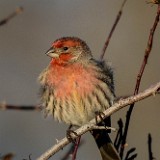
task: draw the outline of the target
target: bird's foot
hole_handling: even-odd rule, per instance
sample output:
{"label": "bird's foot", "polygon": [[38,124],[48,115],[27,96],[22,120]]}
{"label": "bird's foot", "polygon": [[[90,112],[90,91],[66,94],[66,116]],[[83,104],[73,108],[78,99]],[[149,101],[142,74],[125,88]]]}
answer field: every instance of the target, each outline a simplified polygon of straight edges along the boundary
{"label": "bird's foot", "polygon": [[75,144],[76,144],[76,139],[73,138],[74,135],[76,138],[80,136],[75,132],[76,131],[71,130],[72,126],[71,124],[66,132],[66,135],[67,139]]}
{"label": "bird's foot", "polygon": [[97,111],[95,113],[96,117],[95,118],[97,126],[99,123],[98,124],[98,119],[99,117],[103,126],[106,126],[104,121],[105,117],[104,119],[105,115],[103,112]]}

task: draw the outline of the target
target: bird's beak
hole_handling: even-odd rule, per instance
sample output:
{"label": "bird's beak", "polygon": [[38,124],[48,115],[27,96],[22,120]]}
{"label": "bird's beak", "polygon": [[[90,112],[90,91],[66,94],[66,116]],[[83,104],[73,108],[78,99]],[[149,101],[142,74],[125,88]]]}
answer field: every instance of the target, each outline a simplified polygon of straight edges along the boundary
{"label": "bird's beak", "polygon": [[56,53],[55,52],[55,51],[53,47],[51,47],[45,54],[50,57],[53,58],[58,58],[60,56]]}

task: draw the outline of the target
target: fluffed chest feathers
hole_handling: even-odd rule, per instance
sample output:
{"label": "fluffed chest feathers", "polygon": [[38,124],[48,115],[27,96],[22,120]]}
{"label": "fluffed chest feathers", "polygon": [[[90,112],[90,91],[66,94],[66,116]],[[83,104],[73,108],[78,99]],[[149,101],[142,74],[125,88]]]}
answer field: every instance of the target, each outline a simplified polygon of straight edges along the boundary
{"label": "fluffed chest feathers", "polygon": [[97,81],[94,75],[95,75],[94,71],[92,69],[86,68],[80,65],[76,65],[71,67],[69,66],[65,67],[61,66],[55,66],[49,70],[47,77],[47,84],[52,87],[53,87],[55,92],[55,96],[63,97],[66,96],[73,94],[76,92],[80,95],[82,94],[83,95],[92,92],[93,88]]}

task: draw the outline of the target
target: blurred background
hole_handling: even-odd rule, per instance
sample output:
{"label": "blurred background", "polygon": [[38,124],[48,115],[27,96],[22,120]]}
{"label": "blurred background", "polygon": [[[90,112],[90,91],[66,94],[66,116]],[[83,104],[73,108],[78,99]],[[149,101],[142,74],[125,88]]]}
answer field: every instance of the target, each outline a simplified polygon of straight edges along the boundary
{"label": "blurred background", "polygon": [[[0,102],[4,102],[15,105],[34,105],[39,103],[39,99],[38,95],[39,89],[37,78],[42,69],[48,65],[50,59],[44,54],[49,48],[51,44],[54,40],[63,36],[76,36],[81,38],[87,42],[97,60],[101,53],[105,41],[110,31],[119,9],[122,3],[122,0],[44,0],[0,0],[0,20],[6,17],[19,6],[24,7],[24,12],[11,20],[7,24],[0,27]],[[137,75],[143,58],[150,29],[153,23],[156,13],[157,5],[147,4],[145,0],[133,0],[127,2],[121,19],[112,38],[106,53],[105,58],[107,61],[111,62],[115,73],[115,86],[117,96],[129,95],[133,93]],[[64,137],[68,126],[64,124],[60,124],[54,121],[52,117],[45,119],[42,113],[34,111],[13,111],[11,110],[5,111],[0,110],[0,154],[2,155],[11,152],[15,154],[15,160],[27,158],[32,153],[31,159],[35,159],[54,144],[56,143],[56,139],[60,139]],[[160,96],[154,96],[140,102],[136,103],[131,120],[127,141],[127,150],[132,147],[136,147],[138,155],[137,160],[148,159],[147,134],[151,133],[153,140],[153,154],[156,159],[160,159],[160,130],[159,126],[160,116]],[[160,79],[159,69],[160,59],[160,47],[159,42],[160,36],[160,28],[158,26],[154,39],[153,49],[144,73],[140,90],[142,90],[159,81]],[[89,133],[83,136],[83,145],[78,152],[77,159],[86,160],[92,159],[96,160],[101,158],[93,139]],[[128,107],[116,113],[112,117],[112,127],[117,127],[117,121],[120,118],[125,119],[126,112]],[[50,159],[61,159],[67,150],[67,147]],[[112,133],[111,136],[113,140],[117,133]]]}

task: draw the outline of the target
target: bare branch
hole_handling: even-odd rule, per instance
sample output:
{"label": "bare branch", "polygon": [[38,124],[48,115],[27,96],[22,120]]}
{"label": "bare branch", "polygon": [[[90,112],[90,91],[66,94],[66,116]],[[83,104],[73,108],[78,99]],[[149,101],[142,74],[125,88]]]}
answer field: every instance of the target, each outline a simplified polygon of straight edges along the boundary
{"label": "bare branch", "polygon": [[[124,108],[126,106],[141,100],[153,95],[155,95],[157,94],[159,89],[160,89],[160,82],[158,82],[158,83],[143,91],[136,95],[128,97],[129,98],[121,99],[117,102],[111,107],[104,112],[105,117],[108,117],[122,108]],[[71,142],[66,138],[61,139],[59,142],[49,149],[38,158],[36,159],[39,160],[46,160],[48,159],[65,146]],[[95,118],[88,123],[84,125],[75,131],[79,136],[83,135],[84,134],[88,131],[92,129],[92,127],[94,127],[96,123],[96,122]],[[72,139],[76,139],[78,137],[74,134],[72,134]],[[98,117],[97,116],[97,121],[99,122],[102,120]]]}
{"label": "bare branch", "polygon": [[115,132],[116,130],[117,132],[117,129],[112,127],[102,126],[98,126],[96,125],[92,127],[92,131],[94,129],[98,130],[96,129],[101,130],[111,130]]}
{"label": "bare branch", "polygon": [[37,105],[38,106],[31,106],[33,105],[28,106],[30,105],[23,106],[25,105],[21,106],[22,105],[18,106],[20,105],[15,106],[17,105],[11,105],[4,103],[6,102],[1,102],[3,103],[0,103],[0,110],[9,110],[7,109],[14,110],[18,110],[22,111],[20,110],[31,111],[36,110],[37,111],[41,111],[41,107]]}
{"label": "bare branch", "polygon": [[118,124],[119,128],[114,142],[114,145],[118,152],[119,152],[122,138],[123,134],[123,122],[121,118],[119,121],[118,119]]}
{"label": "bare branch", "polygon": [[134,94],[137,94],[139,90],[139,88],[141,81],[142,76],[146,65],[148,60],[148,58],[151,52],[153,41],[154,34],[159,21],[160,13],[160,5],[158,5],[157,14],[155,18],[154,24],[153,25],[150,31],[149,40],[148,38],[147,48],[146,48],[144,57],[143,62],[140,69],[139,73],[137,77],[137,81],[135,89]]}
{"label": "bare branch", "polygon": [[106,50],[108,46],[113,33],[121,17],[123,8],[127,0],[124,0],[118,13],[115,21],[109,34],[103,48],[101,56],[100,55],[100,60],[103,60]]}
{"label": "bare branch", "polygon": [[[145,52],[144,58],[140,69],[137,77],[137,80],[134,92],[134,96],[135,95],[139,92],[139,89],[142,77],[148,60],[149,56],[151,52],[153,41],[154,34],[158,24],[160,15],[160,5],[158,5],[157,12],[157,16],[156,14],[155,20],[151,29],[150,32],[148,40],[147,45]],[[122,139],[120,154],[120,157],[123,158],[124,148],[126,141],[129,125],[131,115],[134,107],[134,103],[132,104],[131,104],[126,116],[126,121],[125,125],[124,132]]]}
{"label": "bare branch", "polygon": [[148,148],[149,156],[149,160],[151,160],[156,159],[153,157],[152,148],[152,139],[151,134],[148,134]]}
{"label": "bare branch", "polygon": [[137,153],[134,153],[136,149],[137,148],[131,148],[127,153],[125,159],[123,160],[135,160],[133,159],[137,157]]}
{"label": "bare branch", "polygon": [[23,7],[18,7],[15,11],[6,17],[5,19],[1,20],[0,21],[0,26],[1,26],[7,23],[13,18],[17,15],[23,12]]}

